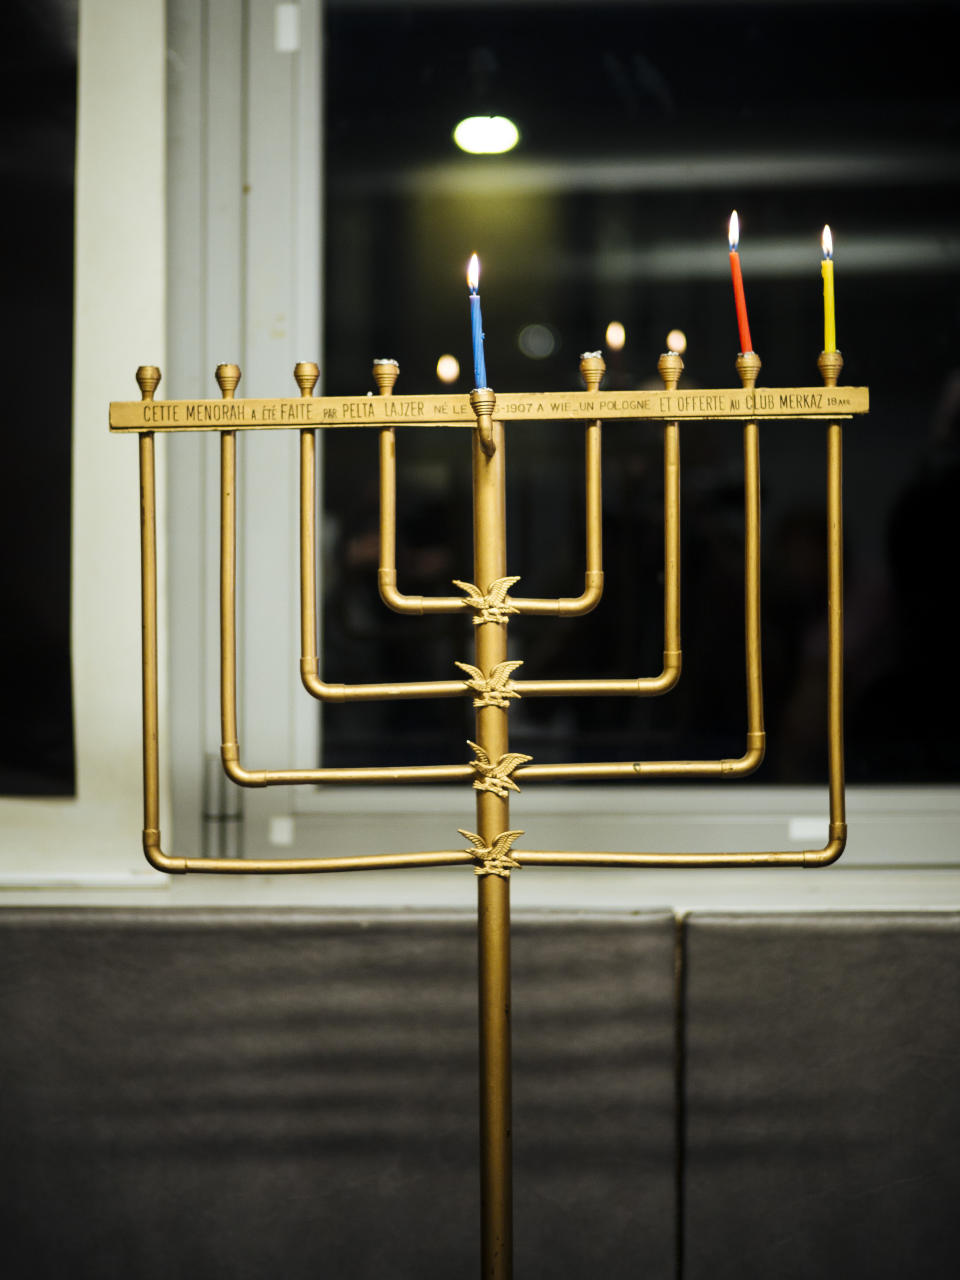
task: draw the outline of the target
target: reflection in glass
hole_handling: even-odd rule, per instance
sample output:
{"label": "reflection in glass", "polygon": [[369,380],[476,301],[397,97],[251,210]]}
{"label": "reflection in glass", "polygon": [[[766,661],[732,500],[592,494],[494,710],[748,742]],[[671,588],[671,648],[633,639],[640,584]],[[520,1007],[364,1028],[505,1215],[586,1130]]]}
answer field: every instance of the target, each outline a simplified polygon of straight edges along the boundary
{"label": "reflection in glass", "polygon": [[[683,386],[732,386],[738,342],[725,237],[731,207],[750,222],[741,250],[753,341],[763,361],[761,385],[815,384],[823,331],[820,231],[827,221],[837,234],[836,304],[846,383],[871,386],[872,414],[846,427],[848,776],[852,782],[943,782],[958,777],[957,677],[943,611],[956,540],[947,506],[958,482],[957,299],[960,294],[960,241],[953,230],[958,191],[957,96],[943,11],[932,8],[918,25],[902,3],[871,11],[871,58],[855,59],[862,17],[853,6],[617,5],[571,6],[401,6],[382,15],[378,45],[362,40],[363,12],[328,4],[326,392],[355,394],[369,388],[370,355],[383,351],[400,361],[399,393],[435,389],[438,350],[470,368],[470,335],[461,282],[464,257],[475,248],[483,259],[487,366],[498,391],[576,388],[578,352],[599,348],[614,316],[630,342],[606,342],[608,388],[655,386],[661,350],[684,350]],[[678,690],[661,700],[526,700],[513,708],[512,742],[542,760],[739,755],[744,729],[742,469],[738,427],[693,423],[681,429],[684,671]],[[769,756],[756,781],[784,784],[824,780],[824,429],[762,427],[765,687]],[[583,620],[519,619],[511,628],[512,653],[532,676],[620,675],[659,671],[661,653],[662,471],[658,428],[624,422],[604,429],[605,599]],[[396,618],[379,603],[376,587],[376,439],[329,432],[326,452],[325,677],[334,680],[450,678],[470,648],[461,620]],[[508,436],[509,567],[526,595],[576,595],[583,568],[582,432],[573,423],[511,426]],[[406,593],[449,594],[452,578],[470,578],[469,449],[459,433],[399,432],[399,583]],[[324,713],[327,763],[454,759],[471,727],[467,701],[337,708]],[[501,158],[462,156],[435,123],[456,107],[475,67],[484,67],[499,110],[522,122],[523,146]],[[923,317],[923,343],[913,343],[903,317]],[[898,77],[887,75],[883,50],[895,51]],[[747,59],[751,75],[730,76]]]}

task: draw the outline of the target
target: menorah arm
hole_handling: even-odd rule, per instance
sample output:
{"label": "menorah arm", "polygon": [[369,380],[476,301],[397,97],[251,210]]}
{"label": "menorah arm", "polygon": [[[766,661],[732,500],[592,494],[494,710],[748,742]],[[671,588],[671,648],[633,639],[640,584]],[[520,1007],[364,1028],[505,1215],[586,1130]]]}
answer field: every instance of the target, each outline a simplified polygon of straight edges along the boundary
{"label": "menorah arm", "polygon": [[[845,848],[847,833],[846,822],[830,822],[827,842],[822,849],[736,852],[662,852],[548,851],[511,849],[511,856],[521,867],[532,866],[634,868],[690,868],[697,869],[726,867],[755,868],[771,866],[824,867],[838,860]],[[143,848],[147,861],[156,869],[169,874],[182,874],[193,871],[209,873],[246,874],[264,873],[279,874],[399,869],[413,867],[471,865],[475,864],[475,854],[462,850],[445,850],[362,856],[294,859],[213,859],[173,856],[162,852],[160,830],[148,827],[143,833]]]}
{"label": "menorah arm", "polygon": [[[417,616],[454,613],[462,610],[466,603],[461,597],[437,597],[408,596],[397,588],[396,543],[396,440],[393,427],[385,427],[379,431],[379,537],[380,559],[378,574],[378,590],[383,603],[394,612]],[[390,397],[399,369],[395,361],[383,360],[374,362],[373,371],[380,397]]]}
{"label": "menorah arm", "polygon": [[[677,423],[666,423],[663,428],[664,542],[663,598],[664,620],[664,649],[662,670],[657,676],[620,679],[566,679],[512,682],[519,696],[658,696],[672,690],[678,682],[682,667],[680,632],[680,480],[679,431]],[[588,556],[593,547],[599,557],[600,536],[599,519],[591,521],[588,506]],[[520,612],[563,612],[559,610],[535,610],[525,606],[535,603],[510,599]],[[749,524],[752,510],[748,507],[746,518]],[[588,471],[591,444],[588,437]],[[599,459],[596,476],[599,481]],[[599,491],[596,500],[599,512]]]}
{"label": "menorah arm", "polygon": [[522,697],[555,696],[658,696],[674,688],[681,674],[682,656],[681,651],[669,652],[665,651],[663,657],[663,670],[656,676],[650,677],[598,679],[570,679],[511,681],[512,688]]}
{"label": "menorah arm", "polygon": [[[676,685],[681,671],[680,616],[680,476],[678,423],[666,423],[663,429],[664,460],[663,467],[664,503],[664,664],[659,676],[617,680],[516,682],[517,691],[527,696],[567,696],[594,695],[655,696],[668,691]],[[602,509],[600,463],[600,421],[587,428],[587,567],[584,593],[576,599],[543,600],[510,598],[510,602],[519,614],[547,616],[577,616],[587,613],[599,603],[603,588],[602,557]]]}
{"label": "menorah arm", "polygon": [[315,570],[316,548],[315,492],[316,486],[315,437],[313,430],[303,430],[300,439],[300,502],[301,678],[304,686],[311,695],[324,702],[345,702],[462,696],[466,689],[463,681],[446,681],[362,684],[328,683],[320,679],[317,649],[317,611]]}
{"label": "menorah arm", "polygon": [[587,569],[585,573],[585,587],[580,596],[565,598],[529,598],[509,597],[509,602],[517,613],[522,615],[571,617],[584,615],[592,611],[599,603],[603,595],[604,577],[603,571]]}
{"label": "menorah arm", "polygon": [[316,657],[303,657],[300,662],[302,684],[313,697],[325,702],[343,702],[376,701],[463,696],[468,689],[463,680],[359,684],[327,683],[320,679],[317,673],[318,661]]}
{"label": "menorah arm", "polygon": [[741,757],[705,760],[626,761],[618,762],[562,763],[520,766],[513,775],[520,781],[592,781],[634,778],[687,777],[742,777],[753,773],[762,762],[765,754],[765,733],[761,730],[748,732],[746,750]]}
{"label": "menorah arm", "polygon": [[586,563],[583,592],[577,597],[547,599],[511,597],[510,603],[520,615],[573,617],[585,615],[597,607],[603,595],[604,581],[602,549],[602,422],[598,420],[587,424],[585,435],[585,519]]}
{"label": "menorah arm", "polygon": [[169,856],[162,851],[160,830],[148,827],[143,833],[143,849],[148,862],[156,869],[167,873],[182,874],[192,871],[235,874],[288,874],[314,872],[377,871],[417,867],[475,865],[475,856],[464,849],[340,857],[320,857],[292,859],[216,859]]}
{"label": "menorah arm", "polygon": [[224,742],[221,746],[221,757],[225,774],[239,786],[258,787],[274,785],[297,785],[369,783],[450,782],[474,778],[473,766],[460,764],[448,765],[337,767],[307,769],[249,770],[239,762],[239,748],[236,740]]}
{"label": "menorah arm", "polygon": [[438,597],[410,596],[399,591],[396,586],[397,576],[396,567],[381,565],[378,572],[378,583],[381,600],[394,612],[410,615],[445,614],[458,612],[467,606],[467,602],[463,597],[447,596]]}
{"label": "menorah arm", "polygon": [[[602,564],[602,508],[601,425],[600,420],[587,424],[585,439],[585,493],[586,561],[583,592],[578,597],[550,598],[510,598],[511,609],[519,614],[566,617],[583,616],[596,608],[602,598],[604,583]],[[461,597],[437,597],[409,596],[398,590],[396,560],[396,441],[394,428],[386,428],[380,431],[380,560],[378,582],[381,599],[392,610],[401,614],[418,615],[457,612],[467,605]]]}
{"label": "menorah arm", "polygon": [[382,601],[394,612],[410,615],[443,614],[462,611],[467,602],[461,597],[450,596],[440,597],[408,596],[397,589],[396,544],[396,448],[395,433],[392,428],[384,428],[379,435],[379,533],[380,561],[378,573],[378,586]]}
{"label": "menorah arm", "polygon": [[[845,847],[847,829],[845,813],[843,727],[842,428],[837,421],[827,428],[827,546],[828,674],[827,707],[829,823],[827,844],[821,849],[727,854],[689,854],[553,853],[516,850],[513,854],[521,865],[692,866],[760,866],[764,865],[827,866],[839,859]],[[736,760],[533,765],[519,767],[513,775],[519,780],[595,780],[641,776],[745,776],[762,762],[764,751],[759,656],[759,482],[755,423],[744,427],[747,528],[746,565],[747,700],[748,714],[747,751]]]}
{"label": "menorah arm", "polygon": [[[141,554],[143,758],[144,825],[142,846],[147,860],[156,870],[177,874],[189,871],[278,874],[282,873],[388,869],[405,867],[473,864],[474,856],[463,850],[351,857],[281,860],[189,858],[163,852],[160,833],[156,513],[154,440],[152,433],[142,433],[139,440],[141,503]],[[235,642],[233,612],[234,465],[232,432],[221,437],[223,458],[222,495],[226,519],[222,521],[222,550],[226,552],[226,570],[221,566],[221,616],[226,659],[222,664],[223,722],[230,740],[222,750],[226,774],[242,785],[264,786],[273,783],[301,783],[345,781],[396,782],[419,780],[443,781],[472,779],[475,770],[469,765],[388,769],[273,771],[247,771],[240,765],[236,734]]]}
{"label": "menorah arm", "polygon": [[604,867],[623,868],[708,868],[731,867],[749,868],[771,866],[822,867],[835,862],[842,854],[846,844],[847,828],[844,822],[830,822],[827,842],[823,849],[802,851],[796,850],[733,852],[588,852],[511,850],[511,855],[520,866]]}

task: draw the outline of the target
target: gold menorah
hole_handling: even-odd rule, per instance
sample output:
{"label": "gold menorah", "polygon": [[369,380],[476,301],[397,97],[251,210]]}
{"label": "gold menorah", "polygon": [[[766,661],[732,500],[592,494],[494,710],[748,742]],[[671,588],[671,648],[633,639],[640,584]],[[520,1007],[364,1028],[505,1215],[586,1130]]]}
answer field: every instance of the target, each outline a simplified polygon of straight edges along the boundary
{"label": "gold menorah", "polygon": [[[600,353],[587,353],[579,362],[585,391],[496,397],[488,387],[464,395],[394,396],[397,362],[383,359],[372,366],[380,396],[316,397],[317,364],[296,364],[299,398],[235,399],[241,369],[225,363],[216,369],[221,399],[156,401],[160,370],[150,365],[137,369],[141,400],[110,404],[110,430],[139,436],[142,531],[144,851],[151,865],[165,872],[259,873],[360,871],[459,864],[474,867],[478,882],[482,1275],[507,1280],[512,1271],[510,975],[510,873],[531,866],[694,867],[825,866],[840,857],[846,840],[843,748],[842,421],[868,410],[868,389],[837,386],[842,360],[838,352],[822,352],[818,360],[823,386],[757,389],[760,359],[752,351],[738,356],[739,389],[680,390],[682,360],[670,352],[658,360],[663,389],[610,393],[600,390],[605,366]],[[525,832],[510,827],[509,801],[521,781],[744,777],[761,765],[765,745],[761,674],[759,422],[774,419],[819,421],[827,427],[827,732],[829,825],[823,849],[737,852],[584,852],[528,850],[515,844]],[[155,478],[154,436],[175,431],[217,431],[221,441],[221,556],[220,577],[222,762],[227,775],[241,786],[335,783],[471,782],[476,794],[476,831],[460,830],[467,848],[343,857],[212,859],[164,853],[159,828]],[[236,453],[238,432],[289,428],[300,432],[301,676],[306,690],[320,701],[340,702],[429,698],[471,698],[477,715],[472,761],[422,766],[252,770],[241,763],[237,727],[236,654]],[[680,422],[706,419],[743,421],[745,560],[746,737],[742,756],[725,759],[538,764],[509,748],[509,704],[522,697],[646,697],[667,693],[680,679]],[[474,623],[474,662],[457,662],[461,678],[403,683],[331,684],[321,677],[317,641],[315,467],[316,429],[348,427],[380,431],[380,596],[389,608],[403,614],[467,614]],[[518,679],[508,653],[508,626],[513,615],[576,617],[595,608],[603,595],[601,460],[602,423],[615,418],[663,422],[664,515],[663,664],[659,674],[614,679]],[[505,506],[505,426],[531,420],[585,422],[586,529],[584,591],[565,599],[526,598],[512,593],[520,577],[507,575]],[[396,427],[468,429],[472,438],[474,558],[471,581],[454,580],[459,596],[408,596],[398,588],[396,557]]]}

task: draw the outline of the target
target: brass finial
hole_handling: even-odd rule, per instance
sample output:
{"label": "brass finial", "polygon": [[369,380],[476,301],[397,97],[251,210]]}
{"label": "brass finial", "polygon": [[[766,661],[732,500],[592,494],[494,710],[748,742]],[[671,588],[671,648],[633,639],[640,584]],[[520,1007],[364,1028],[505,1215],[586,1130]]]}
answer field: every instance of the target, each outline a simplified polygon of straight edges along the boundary
{"label": "brass finial", "polygon": [[495,404],[495,393],[489,388],[475,388],[470,393],[470,401],[476,415],[480,442],[482,450],[488,457],[493,455],[496,446],[493,438],[492,425],[492,415]]}
{"label": "brass finial", "polygon": [[754,389],[761,366],[760,357],[754,352],[739,353],[736,362],[736,368],[744,389]]}
{"label": "brass finial", "polygon": [[587,391],[596,392],[599,388],[606,369],[605,362],[600,351],[583,352],[580,358],[579,368]]}
{"label": "brass finial", "polygon": [[238,365],[226,363],[217,365],[215,376],[224,399],[233,399],[235,389],[241,378],[241,371]]}
{"label": "brass finial", "polygon": [[396,360],[389,358],[380,358],[373,360],[372,373],[380,395],[390,395],[392,391],[399,374],[399,365]]}
{"label": "brass finial", "polygon": [[153,401],[155,389],[161,380],[161,371],[159,367],[150,365],[138,366],[136,373],[136,379],[141,391],[143,401]]}
{"label": "brass finial", "polygon": [[840,351],[822,351],[818,358],[817,363],[826,386],[836,386],[843,366],[843,360]]}
{"label": "brass finial", "polygon": [[658,360],[658,370],[666,390],[676,390],[684,365],[681,357],[677,352],[669,351],[662,354]]}
{"label": "brass finial", "polygon": [[296,364],[293,372],[300,389],[301,397],[311,397],[319,377],[319,367],[316,362],[302,362]]}

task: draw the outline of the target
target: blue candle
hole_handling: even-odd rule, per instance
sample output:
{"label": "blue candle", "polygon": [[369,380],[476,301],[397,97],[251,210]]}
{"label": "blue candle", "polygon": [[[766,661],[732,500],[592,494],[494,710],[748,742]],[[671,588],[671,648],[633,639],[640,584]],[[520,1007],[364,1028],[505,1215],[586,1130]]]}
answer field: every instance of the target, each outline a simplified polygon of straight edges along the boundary
{"label": "blue candle", "polygon": [[474,365],[474,379],[476,388],[482,388],[487,386],[483,343],[484,339],[478,286],[479,280],[479,263],[478,258],[476,254],[471,257],[468,267],[467,276],[470,298],[471,319]]}

